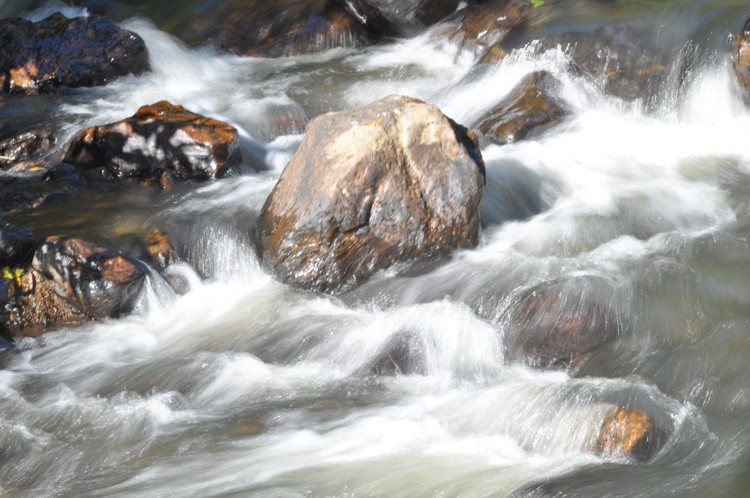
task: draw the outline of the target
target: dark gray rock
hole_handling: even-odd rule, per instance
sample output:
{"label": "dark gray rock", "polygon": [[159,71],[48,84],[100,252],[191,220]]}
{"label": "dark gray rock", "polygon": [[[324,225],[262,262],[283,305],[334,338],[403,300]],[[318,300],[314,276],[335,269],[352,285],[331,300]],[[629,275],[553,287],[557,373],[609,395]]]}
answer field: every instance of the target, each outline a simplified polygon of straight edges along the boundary
{"label": "dark gray rock", "polygon": [[119,28],[105,18],[98,16],[82,17],[69,19],[58,13],[36,23],[20,18],[15,18],[0,20],[0,92],[29,94],[48,93],[64,87],[78,87],[103,85],[115,78],[129,74],[139,74],[150,69],[147,50],[142,39],[134,33]]}

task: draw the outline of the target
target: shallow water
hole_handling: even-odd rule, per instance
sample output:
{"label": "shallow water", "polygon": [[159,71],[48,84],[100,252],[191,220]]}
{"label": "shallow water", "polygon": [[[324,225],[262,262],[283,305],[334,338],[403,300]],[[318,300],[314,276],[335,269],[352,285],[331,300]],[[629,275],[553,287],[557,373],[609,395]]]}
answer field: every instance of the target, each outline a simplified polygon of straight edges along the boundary
{"label": "shallow water", "polygon": [[[273,60],[220,55],[210,46],[188,47],[164,31],[188,9],[140,6],[143,17],[119,19],[145,39],[155,71],[55,97],[4,98],[0,103],[3,126],[12,130],[44,121],[62,129],[67,140],[86,126],[128,117],[141,105],[164,99],[234,124],[240,130],[246,168],[241,174],[209,184],[160,193],[141,189],[96,192],[9,218],[42,234],[65,233],[110,243],[125,226],[163,226],[185,252],[186,260],[167,269],[189,285],[189,292],[178,296],[154,274],[135,315],[24,339],[18,353],[4,353],[0,375],[0,496],[503,496],[532,483],[546,481],[563,496],[746,496],[750,481],[750,202],[750,110],[741,103],[728,60],[729,34],[739,31],[748,12],[744,1],[606,1],[580,0],[563,5],[523,36],[646,18],[686,54],[680,77],[654,101],[626,103],[602,93],[601,84],[569,72],[565,50],[521,50],[495,66],[477,67],[475,55],[426,35],[369,48]],[[483,147],[487,175],[480,246],[416,271],[385,270],[357,289],[337,297],[294,291],[260,269],[249,234],[260,208],[302,135],[278,125],[277,117],[309,118],[395,93],[426,99],[459,123],[470,124],[497,103],[526,73],[545,68],[562,80],[561,96],[572,113],[561,125],[513,145]],[[561,281],[612,310],[619,323],[617,339],[586,357],[572,372],[536,370],[508,361],[502,342],[513,301],[537,283]],[[606,412],[618,403],[647,411],[668,436],[656,455],[646,463],[593,455],[590,450]],[[0,2],[2,15],[22,13],[31,2]],[[383,360],[396,348],[408,357],[393,372]]]}

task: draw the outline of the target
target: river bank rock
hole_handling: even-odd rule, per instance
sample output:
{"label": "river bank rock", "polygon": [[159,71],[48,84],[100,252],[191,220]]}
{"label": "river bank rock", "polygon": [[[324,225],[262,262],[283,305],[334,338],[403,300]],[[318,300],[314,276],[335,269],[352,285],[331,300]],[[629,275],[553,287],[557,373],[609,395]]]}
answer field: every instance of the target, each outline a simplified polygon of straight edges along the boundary
{"label": "river bank rock", "polygon": [[57,295],[87,316],[96,319],[119,316],[130,311],[146,277],[146,271],[143,266],[124,257],[119,253],[83,240],[56,236],[49,237],[36,249],[31,266],[35,271],[54,282]]}
{"label": "river bank rock", "polygon": [[35,23],[24,19],[16,18],[0,20],[0,92],[16,94],[50,93],[60,88],[104,85],[110,80],[129,74],[140,74],[150,69],[148,55],[144,41],[136,34],[119,28],[103,17],[94,16],[69,19],[58,13]]}
{"label": "river bank rock", "polygon": [[204,180],[218,178],[224,175],[228,169],[240,165],[241,159],[237,130],[227,123],[193,113],[178,105],[174,105],[166,101],[161,101],[154,104],[141,107],[134,116],[115,123],[88,128],[72,142],[63,161],[83,169],[99,169],[104,177],[119,178],[128,177],[163,182],[165,173],[176,179]]}
{"label": "river bank rock", "polygon": [[732,66],[738,82],[742,91],[743,97],[746,102],[750,103],[750,19],[748,19],[740,32],[735,37],[732,44]]}
{"label": "river bank rock", "polygon": [[608,413],[603,421],[598,437],[593,449],[596,454],[630,459],[641,462],[646,461],[652,457],[659,448],[661,436],[660,432],[648,413],[642,410],[633,410],[620,406],[616,406]]}
{"label": "river bank rock", "polygon": [[555,96],[560,85],[558,80],[550,73],[546,71],[538,71],[528,75],[496,106],[487,114],[481,118],[475,128],[484,137],[493,142],[503,145],[523,139],[533,130],[554,123],[566,114],[562,105]]}
{"label": "river bank rock", "polygon": [[37,167],[43,168],[43,166],[36,166],[51,149],[56,142],[56,136],[52,130],[45,128],[41,128],[26,131],[0,140],[0,169],[15,171],[28,170]]}
{"label": "river bank rock", "polygon": [[537,47],[539,51],[549,50],[559,46],[569,54],[575,71],[602,82],[605,93],[630,101],[640,98],[647,98],[656,95],[668,78],[675,59],[675,53],[668,48],[659,37],[644,30],[629,26],[603,26],[591,32],[566,32],[543,37],[538,42]]}
{"label": "river bank rock", "polygon": [[614,314],[604,306],[593,299],[580,289],[575,279],[546,282],[535,286],[523,293],[513,304],[510,310],[505,340],[509,359],[544,368],[570,367],[574,365],[587,354],[602,346],[615,338],[619,330],[619,324]]}
{"label": "river bank rock", "polygon": [[311,122],[299,148],[263,206],[256,226],[256,248],[264,265],[272,269],[280,280],[301,288],[335,292],[348,288],[377,271],[396,263],[445,254],[454,249],[475,247],[479,231],[479,204],[483,190],[484,167],[476,140],[472,133],[448,119],[438,109],[419,100],[392,95],[368,105],[320,116]]}

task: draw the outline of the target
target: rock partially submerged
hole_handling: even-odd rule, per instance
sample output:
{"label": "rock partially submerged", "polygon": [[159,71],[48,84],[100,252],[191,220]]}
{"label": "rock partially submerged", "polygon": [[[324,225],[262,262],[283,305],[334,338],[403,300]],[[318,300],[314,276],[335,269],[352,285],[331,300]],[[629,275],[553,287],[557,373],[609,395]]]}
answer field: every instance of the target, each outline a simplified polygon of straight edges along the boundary
{"label": "rock partially submerged", "polygon": [[33,269],[54,282],[56,292],[59,296],[89,317],[97,319],[119,316],[130,311],[146,277],[145,268],[140,264],[123,256],[119,253],[80,239],[53,236],[46,239],[36,250],[32,264]]}
{"label": "rock partially submerged", "polygon": [[141,107],[134,116],[115,123],[88,128],[72,142],[64,161],[85,170],[101,170],[104,177],[121,178],[127,177],[164,182],[164,174],[177,179],[204,180],[218,178],[224,175],[228,169],[240,165],[241,159],[237,130],[227,123],[193,113],[178,105],[174,105],[166,101],[161,101],[154,104]]}
{"label": "rock partially submerged", "polygon": [[436,35],[442,38],[446,36],[452,41],[479,54],[483,54],[501,42],[513,31],[529,23],[534,16],[536,7],[544,4],[537,4],[529,0],[488,0],[467,6],[448,18],[443,28],[436,31]]}
{"label": "rock partially submerged", "polygon": [[603,83],[603,90],[609,94],[627,100],[650,97],[657,94],[669,77],[675,58],[675,53],[664,46],[663,41],[652,33],[630,26],[604,26],[592,32],[567,32],[543,37],[538,41],[537,48],[541,51],[551,49],[559,46],[568,53],[573,64],[572,69]]}
{"label": "rock partially submerged", "polygon": [[145,281],[146,269],[142,264],[125,257],[120,253],[83,240],[65,237],[53,236],[45,239],[37,246],[32,257],[21,260],[16,259],[17,266],[4,266],[2,275],[3,307],[6,313],[2,318],[2,328],[8,336],[22,337],[39,334],[51,327],[83,323],[90,320],[117,317],[131,311]]}
{"label": "rock partially submerged", "polygon": [[573,279],[540,284],[524,292],[512,305],[505,339],[509,357],[513,361],[518,361],[540,367],[567,367],[575,364],[587,354],[597,349],[616,337],[619,329],[619,324],[615,315],[606,307],[592,298],[579,287],[580,283]]}
{"label": "rock partially submerged", "polygon": [[732,62],[734,71],[746,102],[750,103],[750,19],[748,19],[743,28],[734,39],[732,45]]}
{"label": "rock partially submerged", "polygon": [[396,2],[392,0],[349,0],[342,3],[346,8],[371,31],[384,36],[413,36],[427,27],[436,23],[455,11],[461,2],[457,0],[403,0]]}
{"label": "rock partially submerged", "polygon": [[312,121],[299,148],[263,206],[256,228],[257,250],[264,264],[272,269],[280,280],[300,288],[337,292],[353,285],[377,271],[395,263],[444,254],[454,249],[475,247],[479,231],[479,203],[482,197],[484,168],[475,136],[446,117],[436,108],[418,100],[399,96],[391,96],[368,105],[321,116]]}
{"label": "rock partially submerged", "polygon": [[51,149],[56,142],[56,138],[54,132],[47,128],[40,128],[28,130],[0,140],[0,169],[4,169],[16,171],[21,170],[28,170],[38,164]]}
{"label": "rock partially submerged", "polygon": [[[209,34],[218,40],[219,47],[225,51],[245,56],[276,57],[314,53],[334,48],[354,48],[366,45],[367,35],[364,27],[335,2],[326,0],[279,0],[272,2],[260,0],[235,0],[224,4],[213,14],[209,14],[209,18],[213,17],[214,21],[210,23]],[[218,24],[220,31],[216,34],[210,33]]]}
{"label": "rock partially submerged", "polygon": [[69,19],[57,13],[36,23],[20,18],[0,20],[0,93],[27,94],[50,93],[60,88],[104,85],[111,80],[129,74],[139,74],[150,69],[147,50],[143,41],[137,34],[119,28],[103,17],[94,16]]}
{"label": "rock partially submerged", "polygon": [[641,462],[646,461],[654,455],[660,446],[661,433],[648,413],[642,410],[634,410],[619,406],[615,406],[606,416],[602,423],[593,451],[597,454],[629,459]]}
{"label": "rock partially submerged", "polygon": [[546,71],[538,71],[528,75],[496,106],[487,114],[480,119],[476,128],[482,136],[494,142],[502,145],[523,139],[534,129],[550,125],[565,115],[565,110],[555,95],[559,86],[559,81],[550,73]]}

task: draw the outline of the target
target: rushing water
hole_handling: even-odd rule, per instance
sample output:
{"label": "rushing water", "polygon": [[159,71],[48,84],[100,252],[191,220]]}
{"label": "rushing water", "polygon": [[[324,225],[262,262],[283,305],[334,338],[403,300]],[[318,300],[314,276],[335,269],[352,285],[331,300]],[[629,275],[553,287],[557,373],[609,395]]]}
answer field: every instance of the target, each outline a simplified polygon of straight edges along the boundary
{"label": "rushing water", "polygon": [[[168,24],[169,10],[142,7],[151,16],[121,20],[145,39],[155,71],[95,89],[80,89],[60,96],[5,99],[0,108],[6,129],[48,122],[63,130],[64,142],[87,125],[127,118],[141,105],[163,99],[230,122],[240,129],[247,169],[242,174],[206,185],[157,194],[151,191],[95,192],[14,218],[43,233],[66,233],[104,242],[115,238],[119,226],[163,226],[184,249],[186,260],[166,270],[190,290],[178,296],[155,274],[134,316],[51,332],[20,343],[20,352],[5,353],[0,378],[0,496],[384,496],[504,496],[532,482],[551,481],[561,496],[599,497],[750,496],[750,110],[741,102],[728,59],[729,34],[739,31],[750,9],[740,0],[576,1],[563,5],[539,32],[645,20],[675,39],[674,49],[689,55],[678,79],[654,102],[625,102],[603,94],[597,84],[568,71],[564,50],[520,50],[498,65],[478,67],[474,55],[426,35],[369,48],[274,60],[219,55],[210,47],[189,48],[156,27]],[[488,171],[480,246],[417,272],[384,271],[354,291],[335,297],[295,291],[273,280],[258,264],[248,235],[261,206],[302,137],[278,126],[278,116],[305,118],[399,93],[430,101],[458,122],[470,124],[489,109],[528,72],[546,68],[562,80],[561,95],[572,113],[561,125],[528,141],[482,149]],[[574,373],[526,368],[506,360],[503,345],[508,310],[514,299],[534,284],[558,280],[606,301],[621,325],[617,339],[586,358]],[[618,403],[648,411],[668,436],[655,457],[643,464],[590,453],[605,412]],[[414,359],[414,369],[387,376],[377,367],[395,344]],[[2,15],[16,14],[32,2],[0,3]],[[26,15],[41,18],[55,6]],[[171,2],[173,16],[180,15],[179,3]]]}

